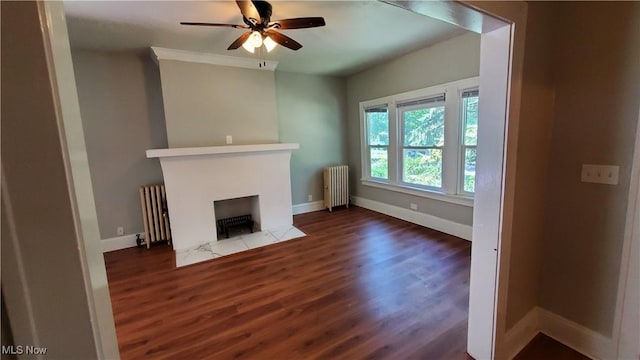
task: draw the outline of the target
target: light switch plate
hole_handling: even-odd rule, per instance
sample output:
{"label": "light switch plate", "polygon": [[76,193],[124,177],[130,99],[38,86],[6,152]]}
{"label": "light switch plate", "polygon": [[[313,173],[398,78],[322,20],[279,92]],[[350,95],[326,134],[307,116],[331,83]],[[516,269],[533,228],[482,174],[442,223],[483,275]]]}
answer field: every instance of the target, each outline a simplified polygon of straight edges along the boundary
{"label": "light switch plate", "polygon": [[619,166],[610,165],[606,165],[582,164],[581,180],[582,182],[607,184],[614,185],[618,185],[619,171]]}
{"label": "light switch plate", "polygon": [[226,138],[226,144],[232,144],[233,142],[232,137],[231,135],[227,135]]}

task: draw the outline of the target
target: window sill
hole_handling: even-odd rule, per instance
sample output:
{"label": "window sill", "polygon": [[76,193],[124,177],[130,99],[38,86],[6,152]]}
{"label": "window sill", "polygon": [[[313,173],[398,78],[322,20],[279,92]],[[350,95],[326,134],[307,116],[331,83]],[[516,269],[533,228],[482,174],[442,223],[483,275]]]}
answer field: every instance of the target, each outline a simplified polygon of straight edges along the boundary
{"label": "window sill", "polygon": [[375,187],[383,189],[412,195],[456,204],[471,207],[473,207],[474,199],[469,197],[458,195],[447,194],[435,191],[401,185],[387,183],[370,179],[361,179],[362,184],[368,186]]}

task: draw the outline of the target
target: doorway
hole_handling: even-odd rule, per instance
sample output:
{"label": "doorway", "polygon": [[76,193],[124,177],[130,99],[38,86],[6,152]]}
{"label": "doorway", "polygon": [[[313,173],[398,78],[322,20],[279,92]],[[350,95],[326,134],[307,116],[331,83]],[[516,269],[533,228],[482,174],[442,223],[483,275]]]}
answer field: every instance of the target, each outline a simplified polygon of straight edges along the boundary
{"label": "doorway", "polygon": [[516,24],[523,24],[526,17],[526,5],[510,3],[484,4],[478,9],[456,3],[444,2],[424,2],[386,1],[386,2],[420,14],[438,19],[481,34],[480,75],[480,98],[478,147],[476,191],[474,206],[468,337],[467,352],[475,358],[504,358],[506,350],[503,345],[506,328],[506,296],[509,261],[511,215],[515,161],[515,142],[520,100],[520,78],[522,74],[522,55],[524,44],[524,31],[516,31]]}
{"label": "doorway", "polygon": [[[473,8],[457,3],[435,3],[388,1],[388,3],[445,21],[482,34],[480,88],[489,89],[481,99],[483,105],[480,112],[480,118],[489,118],[497,120],[484,125],[484,132],[479,135],[478,181],[474,220],[472,261],[471,296],[468,350],[471,355],[477,358],[487,358],[500,357],[501,338],[504,334],[503,315],[506,303],[504,295],[508,258],[509,239],[499,237],[510,224],[510,209],[514,196],[509,190],[510,183],[513,179],[514,157],[505,156],[513,152],[515,132],[507,129],[517,129],[517,117],[520,93],[519,80],[521,65],[512,60],[522,61],[522,48],[515,47],[517,37],[524,35],[515,31],[514,25],[524,20],[524,12],[521,4],[483,4],[483,8]],[[51,43],[52,67],[57,71],[70,69],[71,63],[63,9],[61,4],[47,2],[44,6],[49,25],[48,31]],[[107,292],[94,292],[95,319],[104,354],[117,347]],[[83,137],[73,136],[79,129],[82,134],[76,97],[59,98],[69,150],[84,151]],[[83,205],[90,209],[93,202],[91,191],[79,191],[92,188],[87,168],[73,168],[84,164],[71,162],[77,200],[76,211],[80,211]],[[100,237],[83,231],[87,276],[93,279],[104,279],[105,267],[95,266],[91,260],[100,254],[95,243]],[[96,222],[94,208],[92,217],[78,218],[80,227],[86,230],[85,222]],[[64,77],[58,77],[58,87],[75,87]],[[511,20],[507,23],[490,16],[487,12]]]}

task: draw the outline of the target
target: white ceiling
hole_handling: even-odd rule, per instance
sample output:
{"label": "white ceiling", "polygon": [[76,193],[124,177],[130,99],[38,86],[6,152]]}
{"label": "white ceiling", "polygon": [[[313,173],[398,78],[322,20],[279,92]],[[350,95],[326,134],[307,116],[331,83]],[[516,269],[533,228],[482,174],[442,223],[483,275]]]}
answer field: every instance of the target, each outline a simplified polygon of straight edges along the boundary
{"label": "white ceiling", "polygon": [[[273,8],[272,20],[297,17],[324,16],[327,26],[318,28],[287,30],[281,31],[304,45],[302,49],[294,51],[279,46],[267,56],[267,60],[279,61],[278,70],[303,73],[343,76],[353,74],[370,66],[464,33],[466,31],[452,25],[420,15],[377,1],[271,1]],[[149,46],[154,46],[235,56],[252,57],[243,49],[228,51],[227,46],[243,33],[242,29],[187,26],[180,25],[179,21],[188,21],[242,24],[242,17],[235,1],[64,1],[72,48],[90,49],[107,51],[148,50]]]}

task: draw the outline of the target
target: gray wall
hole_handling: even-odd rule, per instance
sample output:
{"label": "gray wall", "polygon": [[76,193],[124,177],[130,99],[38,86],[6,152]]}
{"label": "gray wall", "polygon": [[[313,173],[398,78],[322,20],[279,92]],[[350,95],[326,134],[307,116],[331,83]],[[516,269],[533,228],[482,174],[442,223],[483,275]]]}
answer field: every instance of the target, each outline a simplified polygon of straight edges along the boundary
{"label": "gray wall", "polygon": [[508,297],[506,327],[510,328],[533,308],[537,306],[540,288],[539,280],[541,255],[541,243],[544,236],[545,206],[553,113],[553,90],[552,41],[555,33],[553,9],[548,2],[533,2],[528,4],[525,52],[523,67],[521,107],[519,117],[517,159],[510,257],[513,265],[509,270]]}
{"label": "gray wall", "polygon": [[[640,99],[640,2],[572,2],[557,5],[561,20],[555,33],[555,99],[546,209],[546,221],[541,268],[540,306],[605,335],[611,335],[615,308],[634,140]],[[620,183],[616,186],[580,183],[580,167],[584,164],[614,164],[620,166]]]}
{"label": "gray wall", "polygon": [[312,195],[312,201],[322,200],[323,190],[322,167],[347,163],[346,148],[346,83],[344,79],[333,77],[306,75],[282,72],[276,72],[276,90],[279,121],[280,142],[300,143],[300,150],[293,151],[291,165],[292,191],[292,204],[299,204],[307,202],[307,195]]}
{"label": "gray wall", "polygon": [[480,35],[469,33],[420,50],[366,70],[347,78],[348,117],[348,145],[349,163],[352,170],[351,183],[352,194],[361,197],[408,209],[410,203],[417,203],[419,211],[458,223],[470,225],[472,221],[472,208],[463,206],[362,185],[360,181],[361,176],[360,125],[359,103],[363,101],[471,77],[479,76]]}
{"label": "gray wall", "polygon": [[[90,305],[81,259],[84,254],[76,230],[63,154],[63,147],[47,65],[39,15],[36,2],[1,2],[2,57],[1,62],[1,119],[2,207],[1,211],[2,249],[2,289],[16,344],[46,346],[48,359],[96,359],[98,355],[89,311]],[[17,318],[28,305],[32,310],[34,328],[39,344],[27,342],[31,336],[26,334],[31,327],[24,317]],[[25,284],[30,298],[28,304],[24,301],[25,294],[18,284]],[[15,262],[21,263],[21,272]]]}
{"label": "gray wall", "polygon": [[144,232],[138,190],[139,186],[164,182],[158,159],[146,159],[145,150],[153,148],[167,148],[167,143],[158,68],[152,61],[148,54],[138,55],[134,53],[114,53],[74,50],[72,55],[92,180],[101,239],[115,237],[117,226],[124,226],[125,235]]}
{"label": "gray wall", "polygon": [[169,147],[192,147],[222,145],[226,144],[226,135],[232,135],[234,144],[278,143],[278,126],[275,90],[275,76],[273,71],[268,71],[168,60],[160,60],[160,67],[168,143]]}

